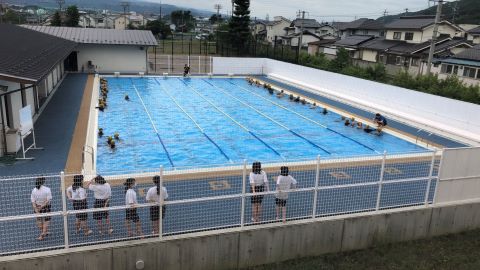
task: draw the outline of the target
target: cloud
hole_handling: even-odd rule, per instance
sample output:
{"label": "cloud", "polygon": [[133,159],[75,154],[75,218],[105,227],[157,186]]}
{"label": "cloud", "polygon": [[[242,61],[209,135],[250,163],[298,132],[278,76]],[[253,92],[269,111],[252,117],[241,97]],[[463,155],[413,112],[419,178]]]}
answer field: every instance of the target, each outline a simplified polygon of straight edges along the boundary
{"label": "cloud", "polygon": [[[341,20],[349,21],[355,19],[355,17],[363,17],[376,18],[382,15],[385,9],[391,14],[395,14],[403,12],[407,8],[411,11],[416,11],[428,7],[428,2],[420,0],[405,0],[401,1],[383,0],[364,0],[360,1],[344,0],[282,0],[251,0],[251,7],[252,17],[264,18],[267,14],[272,18],[273,16],[280,15],[290,18],[294,18],[299,10],[305,10],[310,18],[314,18],[320,21]],[[223,6],[222,13],[230,13],[231,7],[231,0],[163,0],[162,3],[213,11],[214,11],[214,4],[220,4]],[[151,2],[161,2],[159,1],[149,0]]]}

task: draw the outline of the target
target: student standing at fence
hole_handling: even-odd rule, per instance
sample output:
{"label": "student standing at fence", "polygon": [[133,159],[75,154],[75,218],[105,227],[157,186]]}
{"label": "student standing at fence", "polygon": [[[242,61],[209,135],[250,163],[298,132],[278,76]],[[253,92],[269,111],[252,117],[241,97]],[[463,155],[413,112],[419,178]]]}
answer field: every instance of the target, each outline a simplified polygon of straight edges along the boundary
{"label": "student standing at fence", "polygon": [[128,178],[124,184],[125,188],[125,203],[128,208],[126,208],[126,225],[129,238],[135,235],[132,231],[131,225],[130,221],[134,223],[136,229],[136,233],[140,236],[143,236],[139,215],[138,216],[136,205],[138,204],[136,191],[134,190],[135,184],[135,178]]}
{"label": "student standing at fence", "polygon": [[[154,203],[158,204],[162,203],[162,221],[165,216],[166,207],[163,205],[163,201],[167,199],[168,197],[167,189],[164,186],[160,187],[160,176],[153,176],[153,182],[155,186],[150,188],[147,192],[146,197],[146,201],[150,203]],[[160,206],[150,206],[150,219],[152,223],[153,230],[153,234],[159,234],[159,226]]]}
{"label": "student standing at fence", "polygon": [[[109,207],[109,203],[111,198],[111,188],[110,184],[106,182],[104,178],[100,175],[95,177],[95,178],[93,183],[89,181],[88,189],[94,192],[94,196],[95,200],[94,204],[94,208],[102,208]],[[93,212],[93,219],[97,221],[97,226],[100,234],[102,234],[104,229],[103,220],[105,220],[105,232],[112,235],[113,229],[110,223],[109,212],[107,211],[99,211],[97,212]]]}
{"label": "student standing at fence", "polygon": [[[252,171],[249,175],[249,180],[251,187],[251,192],[254,194],[262,192],[266,190],[269,191],[269,187],[267,175],[261,168],[261,162],[253,162],[252,167]],[[261,217],[261,206],[263,199],[263,195],[255,195],[251,197],[252,209],[252,222],[259,222]]]}
{"label": "student standing at fence", "polygon": [[[51,212],[51,206],[52,194],[50,188],[44,186],[45,182],[45,177],[38,177],[35,183],[35,187],[32,191],[31,196],[31,201],[33,209],[36,214],[42,214]],[[40,217],[36,219],[37,226],[40,231],[40,236],[36,239],[42,240],[49,234],[48,229],[51,218],[50,215],[46,217]]]}
{"label": "student standing at fence", "polygon": [[288,197],[288,191],[291,189],[296,187],[297,181],[293,177],[289,175],[289,169],[285,166],[281,166],[281,175],[277,178],[276,187],[276,197],[275,201],[276,205],[276,213],[277,221],[280,217],[280,210],[282,213],[282,218],[284,224],[286,221],[286,205]]}
{"label": "student standing at fence", "polygon": [[[73,183],[67,190],[67,197],[72,201],[74,210],[83,210],[88,209],[87,196],[86,190],[83,187],[83,182],[84,178],[83,175],[75,175],[73,179]],[[88,217],[88,213],[76,213],[76,221],[75,223],[76,227],[76,231],[77,235],[82,229],[86,236],[90,235],[93,231],[88,228],[87,221]]]}

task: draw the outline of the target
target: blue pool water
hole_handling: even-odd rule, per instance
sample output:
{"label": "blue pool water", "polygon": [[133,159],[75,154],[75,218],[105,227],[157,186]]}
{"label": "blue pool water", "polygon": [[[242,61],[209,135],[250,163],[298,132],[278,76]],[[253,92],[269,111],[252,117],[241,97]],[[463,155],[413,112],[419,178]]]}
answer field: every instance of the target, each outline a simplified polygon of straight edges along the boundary
{"label": "blue pool water", "polygon": [[[175,168],[197,166],[215,166],[241,163],[245,159],[250,162],[254,160],[269,162],[314,159],[319,155],[323,158],[377,154],[386,151],[390,153],[403,153],[425,151],[426,149],[386,133],[377,136],[352,127],[345,127],[338,114],[330,112],[326,115],[321,114],[321,108],[312,109],[307,105],[289,101],[288,95],[282,98],[271,95],[264,89],[249,85],[244,79],[165,78],[108,78],[109,91],[107,109],[103,112],[99,112],[99,127],[104,129],[105,137],[99,138],[97,154],[97,172],[104,173],[120,171],[129,172],[159,168]],[[122,139],[116,143],[116,149],[111,151],[106,142],[106,136],[113,135],[117,131]],[[130,101],[124,99],[125,95],[129,95]]]}

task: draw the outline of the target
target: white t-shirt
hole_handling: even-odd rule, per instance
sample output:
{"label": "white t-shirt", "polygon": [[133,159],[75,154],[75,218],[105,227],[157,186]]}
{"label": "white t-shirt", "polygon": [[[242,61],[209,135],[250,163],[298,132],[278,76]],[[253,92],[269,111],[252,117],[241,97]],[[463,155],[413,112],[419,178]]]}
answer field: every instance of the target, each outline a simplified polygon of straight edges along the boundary
{"label": "white t-shirt", "polygon": [[74,200],[83,200],[87,198],[86,190],[82,187],[78,187],[75,191],[71,185],[68,189],[67,187],[67,193],[70,193],[71,195],[71,199]]}
{"label": "white t-shirt", "polygon": [[109,183],[104,183],[106,184],[91,184],[88,188],[94,192],[94,198],[96,199],[103,200],[107,199],[111,197],[111,188]]}
{"label": "white t-shirt", "polygon": [[287,199],[288,197],[288,193],[284,191],[289,191],[292,187],[292,185],[296,185],[298,183],[297,182],[292,176],[288,175],[289,176],[285,176],[279,175],[281,176],[278,176],[276,184],[277,184],[277,189],[276,198],[281,199]]}
{"label": "white t-shirt", "polygon": [[148,202],[153,201],[159,203],[160,201],[161,196],[164,200],[168,199],[168,195],[167,190],[165,187],[162,187],[161,190],[160,195],[157,194],[157,187],[155,186],[156,187],[151,187],[147,192],[146,197],[146,201]]}
{"label": "white t-shirt", "polygon": [[250,184],[256,186],[260,186],[268,183],[267,174],[262,170],[259,175],[252,172],[250,172],[249,176],[249,180]]}
{"label": "white t-shirt", "polygon": [[40,189],[35,188],[32,190],[31,197],[31,202],[36,204],[37,205],[43,205],[52,200],[52,194],[50,188],[43,186],[41,186]]}
{"label": "white t-shirt", "polygon": [[125,196],[125,202],[127,206],[133,204],[138,204],[137,200],[137,196],[136,192],[132,189],[128,189]]}

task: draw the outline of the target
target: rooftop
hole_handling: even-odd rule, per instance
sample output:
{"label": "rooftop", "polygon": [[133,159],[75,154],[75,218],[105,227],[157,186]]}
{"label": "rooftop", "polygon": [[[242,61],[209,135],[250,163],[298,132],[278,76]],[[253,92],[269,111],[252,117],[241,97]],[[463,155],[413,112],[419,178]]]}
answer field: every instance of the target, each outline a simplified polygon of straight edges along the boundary
{"label": "rooftop", "polygon": [[291,23],[290,27],[302,27],[302,26],[306,28],[319,28],[321,25],[314,19],[296,19]]}
{"label": "rooftop", "polygon": [[475,61],[480,61],[480,44],[457,54],[452,58],[459,59]]}
{"label": "rooftop", "polygon": [[470,34],[475,35],[480,35],[480,26],[475,28],[474,28],[467,32]]}
{"label": "rooftop", "polygon": [[156,46],[157,42],[151,31],[141,30],[122,30],[110,29],[88,28],[59,27],[49,26],[44,26],[22,25],[23,27],[43,33],[65,39],[79,43],[92,44],[130,45]]}
{"label": "rooftop", "polygon": [[430,16],[408,16],[404,17],[401,17],[397,20],[390,23],[385,26],[385,28],[390,29],[422,29],[433,24],[434,24],[435,18]]}
{"label": "rooftop", "polygon": [[351,47],[355,47],[360,45],[361,44],[370,40],[374,39],[374,37],[372,36],[361,36],[353,35],[340,40],[335,42],[335,45]]}
{"label": "rooftop", "polygon": [[21,27],[9,24],[0,24],[0,34],[2,37],[2,42],[0,42],[0,77],[14,78],[20,80],[37,82],[47,75],[54,66],[70,54],[77,44],[74,42]]}

